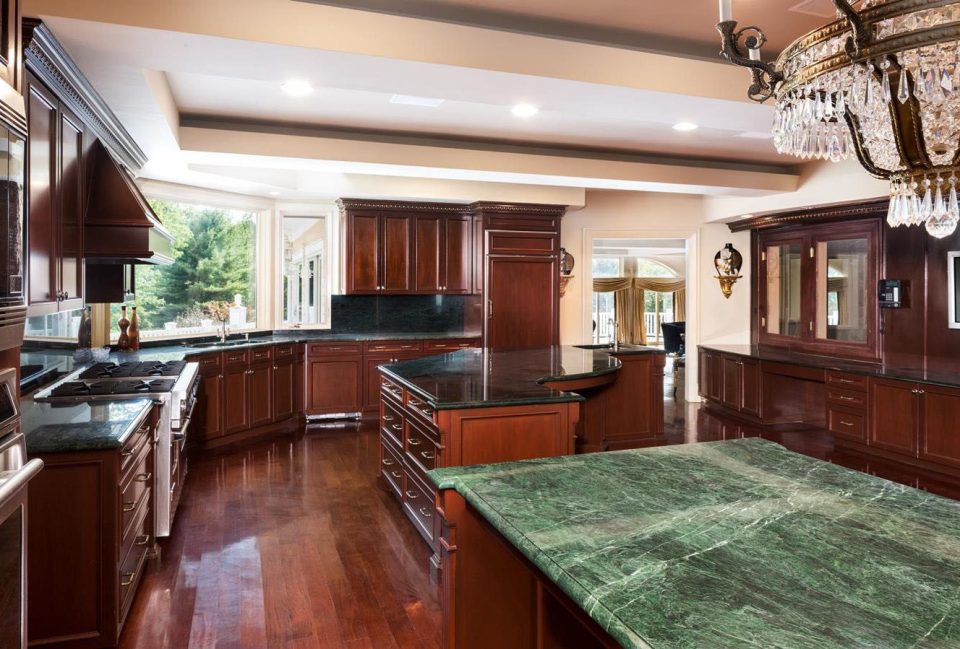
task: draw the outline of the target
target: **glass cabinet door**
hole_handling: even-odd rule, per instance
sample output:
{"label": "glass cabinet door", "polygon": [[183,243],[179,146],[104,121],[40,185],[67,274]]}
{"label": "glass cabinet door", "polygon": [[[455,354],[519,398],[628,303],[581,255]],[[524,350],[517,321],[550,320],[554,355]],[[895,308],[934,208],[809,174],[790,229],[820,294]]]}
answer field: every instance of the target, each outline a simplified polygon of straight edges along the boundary
{"label": "glass cabinet door", "polygon": [[766,270],[765,304],[766,312],[762,326],[767,334],[783,336],[798,337],[802,336],[802,243],[793,242],[767,246],[765,250]]}
{"label": "glass cabinet door", "polygon": [[853,238],[816,242],[816,308],[815,335],[817,339],[855,343],[866,343],[868,339],[868,303],[872,295],[869,268],[869,241],[865,238]]}

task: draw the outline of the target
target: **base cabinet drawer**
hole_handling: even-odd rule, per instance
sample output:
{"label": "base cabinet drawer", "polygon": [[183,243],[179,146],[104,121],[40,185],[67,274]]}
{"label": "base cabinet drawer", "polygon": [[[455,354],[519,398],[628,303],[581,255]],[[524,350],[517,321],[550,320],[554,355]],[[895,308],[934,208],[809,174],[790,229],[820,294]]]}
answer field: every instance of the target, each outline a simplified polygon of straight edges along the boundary
{"label": "base cabinet drawer", "polygon": [[832,407],[828,409],[827,425],[829,431],[835,435],[854,440],[865,442],[867,438],[867,429],[864,415]]}
{"label": "base cabinet drawer", "polygon": [[402,502],[405,513],[420,533],[429,543],[433,543],[435,536],[434,524],[436,519],[435,504],[435,494],[433,490],[423,485],[415,474],[408,470],[405,474],[405,482]]}
{"label": "base cabinet drawer", "polygon": [[393,448],[392,443],[385,438],[381,436],[381,464],[380,468],[382,478],[397,498],[402,500],[403,496],[404,474],[403,464],[397,451]]}

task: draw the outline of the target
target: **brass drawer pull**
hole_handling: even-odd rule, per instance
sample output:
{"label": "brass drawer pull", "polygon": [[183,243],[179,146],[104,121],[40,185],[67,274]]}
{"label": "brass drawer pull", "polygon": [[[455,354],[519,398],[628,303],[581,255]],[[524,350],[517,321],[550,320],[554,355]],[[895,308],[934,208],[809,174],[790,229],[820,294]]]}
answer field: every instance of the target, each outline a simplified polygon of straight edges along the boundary
{"label": "brass drawer pull", "polygon": [[403,427],[399,424],[394,424],[390,426],[390,428],[398,432],[402,431]]}
{"label": "brass drawer pull", "polygon": [[120,585],[122,587],[127,587],[133,584],[137,572],[132,572],[130,573],[121,573],[122,579]]}
{"label": "brass drawer pull", "polygon": [[853,397],[851,397],[844,395],[838,395],[838,399],[843,400],[841,401],[846,401],[850,402],[857,401],[857,399]]}
{"label": "brass drawer pull", "polygon": [[141,535],[143,536],[138,536],[134,542],[135,546],[143,546],[147,545],[150,539],[150,535]]}
{"label": "brass drawer pull", "polygon": [[431,460],[435,459],[435,453],[428,451],[424,451],[420,453],[422,457],[427,460]]}
{"label": "brass drawer pull", "polygon": [[142,482],[149,482],[152,477],[152,473],[148,472],[139,475],[134,478],[135,481]]}
{"label": "brass drawer pull", "polygon": [[125,450],[121,452],[121,457],[127,458],[133,455],[134,455],[134,450]]}
{"label": "brass drawer pull", "polygon": [[385,415],[384,414],[383,419],[385,422],[391,422],[395,420],[395,417],[390,415]]}
{"label": "brass drawer pull", "polygon": [[398,480],[403,477],[402,476],[402,472],[397,472],[395,471],[390,474],[393,478]]}
{"label": "brass drawer pull", "polygon": [[845,421],[841,421],[839,422],[842,426],[849,427],[854,427],[854,424],[851,422]]}
{"label": "brass drawer pull", "polygon": [[848,379],[840,377],[835,377],[836,382],[848,384],[853,384],[860,383],[857,381]]}
{"label": "brass drawer pull", "polygon": [[429,409],[423,408],[419,408],[419,411],[425,416],[432,419],[433,413],[433,411]]}
{"label": "brass drawer pull", "polygon": [[122,508],[123,513],[128,513],[132,511],[136,508],[136,502],[124,502]]}
{"label": "brass drawer pull", "polygon": [[425,507],[421,507],[418,511],[421,516],[425,518],[431,518],[432,516],[432,512],[431,512]]}
{"label": "brass drawer pull", "polygon": [[395,461],[389,458],[386,458],[382,460],[382,464],[385,466],[391,466],[396,463],[395,462]]}
{"label": "brass drawer pull", "polygon": [[409,438],[408,442],[410,446],[418,446],[422,444],[423,442],[424,441],[418,438]]}
{"label": "brass drawer pull", "polygon": [[418,499],[419,495],[419,492],[409,490],[405,492],[405,494],[409,500],[414,500]]}

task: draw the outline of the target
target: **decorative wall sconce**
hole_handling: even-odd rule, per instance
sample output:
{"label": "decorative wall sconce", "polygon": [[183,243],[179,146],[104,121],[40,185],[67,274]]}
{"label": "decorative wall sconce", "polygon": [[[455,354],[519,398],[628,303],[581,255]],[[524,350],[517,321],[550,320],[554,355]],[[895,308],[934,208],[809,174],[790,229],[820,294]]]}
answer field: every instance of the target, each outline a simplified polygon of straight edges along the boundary
{"label": "decorative wall sconce", "polygon": [[740,271],[742,267],[743,261],[741,253],[734,248],[732,244],[728,243],[716,255],[714,261],[718,274],[716,277],[720,283],[721,290],[725,298],[729,299],[732,293],[733,285],[741,278]]}
{"label": "decorative wall sconce", "polygon": [[560,290],[560,297],[564,297],[567,286],[574,276],[572,272],[575,265],[575,260],[572,254],[565,250],[565,248],[560,248],[560,282],[559,286]]}

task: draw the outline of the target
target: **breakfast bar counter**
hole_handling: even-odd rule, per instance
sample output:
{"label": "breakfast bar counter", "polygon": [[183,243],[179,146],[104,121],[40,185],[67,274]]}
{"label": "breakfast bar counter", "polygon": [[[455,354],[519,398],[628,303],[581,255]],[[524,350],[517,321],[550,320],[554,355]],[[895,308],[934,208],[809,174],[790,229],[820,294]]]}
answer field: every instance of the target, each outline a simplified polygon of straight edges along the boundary
{"label": "breakfast bar counter", "polygon": [[789,647],[793,649],[946,647],[960,644],[960,503],[794,453],[760,438],[435,470],[428,476],[439,489],[444,647],[593,647],[668,648]]}

